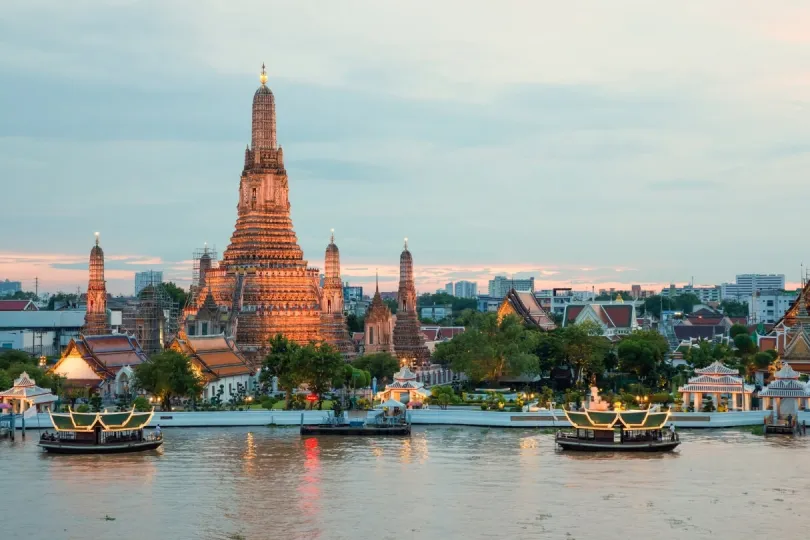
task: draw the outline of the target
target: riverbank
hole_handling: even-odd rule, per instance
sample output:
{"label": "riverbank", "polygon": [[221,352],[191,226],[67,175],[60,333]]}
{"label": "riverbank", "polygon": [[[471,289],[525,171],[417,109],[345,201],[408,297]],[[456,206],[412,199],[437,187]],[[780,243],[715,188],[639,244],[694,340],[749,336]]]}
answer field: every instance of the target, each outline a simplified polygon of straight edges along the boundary
{"label": "riverbank", "polygon": [[[321,423],[332,411],[300,411],[250,410],[243,411],[169,412],[155,412],[149,426],[188,428],[193,427],[252,427],[274,425],[280,426],[309,425]],[[415,425],[473,426],[480,427],[530,427],[547,428],[570,427],[562,410],[516,413],[458,409],[423,409],[408,411],[410,421]],[[677,428],[720,428],[762,425],[766,412],[761,411],[738,411],[718,413],[672,413],[671,420]],[[26,421],[26,429],[49,429],[53,427],[48,414],[40,414]],[[810,424],[810,413],[804,411],[799,413],[799,422],[806,421]],[[22,428],[18,421],[17,428]]]}

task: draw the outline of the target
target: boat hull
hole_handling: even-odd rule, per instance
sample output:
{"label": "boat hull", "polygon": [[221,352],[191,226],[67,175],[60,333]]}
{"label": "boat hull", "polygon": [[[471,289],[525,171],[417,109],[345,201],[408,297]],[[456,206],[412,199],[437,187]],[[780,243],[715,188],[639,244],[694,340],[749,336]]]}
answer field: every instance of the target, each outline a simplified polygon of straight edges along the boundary
{"label": "boat hull", "polygon": [[612,452],[666,452],[674,450],[681,442],[679,440],[673,441],[654,441],[617,443],[613,442],[602,442],[590,440],[562,439],[557,439],[556,443],[564,450],[574,451],[601,452],[607,451]]}
{"label": "boat hull", "polygon": [[352,426],[348,425],[344,426],[322,425],[307,425],[300,428],[301,435],[332,435],[355,436],[409,436],[411,433],[411,425],[388,427],[364,426]]}
{"label": "boat hull", "polygon": [[64,454],[104,454],[123,453],[140,452],[144,451],[155,450],[163,444],[163,440],[153,441],[133,442],[99,445],[75,444],[56,441],[40,441],[38,445],[49,453]]}

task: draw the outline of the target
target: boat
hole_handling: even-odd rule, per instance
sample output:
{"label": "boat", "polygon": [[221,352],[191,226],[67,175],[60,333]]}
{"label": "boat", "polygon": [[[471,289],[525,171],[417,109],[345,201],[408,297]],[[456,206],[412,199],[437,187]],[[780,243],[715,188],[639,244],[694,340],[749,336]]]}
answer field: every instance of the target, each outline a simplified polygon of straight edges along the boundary
{"label": "boat", "polygon": [[567,418],[573,428],[572,432],[557,431],[555,442],[564,450],[583,451],[639,452],[665,452],[674,450],[680,443],[678,433],[666,433],[665,426],[670,415],[669,411],[654,411],[648,410],[608,411],[564,411]]}
{"label": "boat", "polygon": [[411,432],[411,424],[407,418],[405,405],[393,399],[389,400],[382,404],[382,410],[370,418],[349,420],[342,414],[338,416],[327,416],[322,423],[313,425],[304,425],[302,413],[300,431],[301,435],[310,435],[379,436],[409,436]]}
{"label": "boat", "polygon": [[40,438],[39,446],[48,452],[62,454],[100,454],[137,452],[153,450],[163,445],[163,438],[161,434],[144,435],[144,429],[152,418],[154,411],[144,412],[136,412],[134,409],[122,412],[110,412],[86,413],[75,412],[69,408],[67,414],[49,413],[56,433],[43,433]]}

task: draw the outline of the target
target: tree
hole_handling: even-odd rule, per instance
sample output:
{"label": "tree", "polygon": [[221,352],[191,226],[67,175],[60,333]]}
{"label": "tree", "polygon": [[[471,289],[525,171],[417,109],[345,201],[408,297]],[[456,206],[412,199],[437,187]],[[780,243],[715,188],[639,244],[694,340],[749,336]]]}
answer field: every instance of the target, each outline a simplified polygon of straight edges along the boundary
{"label": "tree", "polygon": [[352,313],[346,317],[347,323],[348,328],[350,332],[364,332],[364,317],[358,317],[356,314]]}
{"label": "tree", "polygon": [[397,300],[393,299],[386,299],[382,301],[387,305],[392,314],[397,314],[398,304]]}
{"label": "tree", "polygon": [[739,334],[734,337],[733,341],[741,357],[747,356],[756,352],[756,346],[747,333],[743,334]]}
{"label": "tree", "polygon": [[666,338],[656,331],[650,330],[641,330],[624,337],[618,346],[617,351],[620,370],[635,374],[641,381],[645,381],[651,376],[656,374],[663,363],[669,348]]}
{"label": "tree", "polygon": [[725,300],[720,303],[720,310],[728,317],[748,317],[748,303],[735,300]]}
{"label": "tree", "polygon": [[460,401],[458,397],[450,386],[443,385],[441,386],[434,386],[431,390],[430,402],[438,405],[442,409],[447,409],[448,405],[455,404]]}
{"label": "tree", "polygon": [[38,301],[39,299],[35,292],[29,291],[16,291],[11,295],[7,295],[2,298],[8,300],[29,300]]}
{"label": "tree", "polygon": [[299,348],[295,353],[296,358],[295,362],[299,369],[303,380],[308,386],[311,392],[317,396],[318,408],[322,409],[323,395],[331,388],[334,381],[341,373],[345,364],[342,356],[338,350],[326,343],[311,343]]}
{"label": "tree", "polygon": [[13,383],[12,379],[5,370],[0,369],[0,391],[5,391],[12,387]]}
{"label": "tree", "polygon": [[13,364],[33,364],[33,359],[31,355],[22,351],[16,350],[7,350],[0,353],[0,369],[8,369]]}
{"label": "tree", "polygon": [[451,341],[437,345],[434,358],[440,363],[451,366],[454,371],[464,372],[472,381],[496,381],[504,375],[537,374],[539,370],[538,357],[533,352],[537,344],[537,331],[526,328],[522,320],[514,316],[506,316],[499,322],[496,313],[479,313],[472,319],[469,330],[455,336]]}
{"label": "tree", "polygon": [[260,375],[260,381],[266,385],[271,383],[273,377],[277,377],[279,387],[285,391],[285,410],[290,408],[292,392],[303,382],[302,370],[298,364],[299,357],[297,353],[300,348],[298,344],[289,340],[281,334],[277,334],[269,341],[270,351],[263,361],[263,368]]}
{"label": "tree", "polygon": [[140,412],[144,412],[151,411],[152,407],[148,400],[142,396],[138,396],[133,402],[133,406],[136,411]]}
{"label": "tree", "polygon": [[183,289],[172,282],[166,282],[161,285],[165,291],[178,306],[182,309],[186,305],[187,297],[187,292]]}
{"label": "tree", "polygon": [[48,301],[47,310],[54,310],[57,302],[72,303],[78,303],[78,296],[75,294],[66,293],[62,292],[58,292],[54,295],[50,296]]}
{"label": "tree", "polygon": [[386,352],[366,354],[358,357],[351,363],[355,368],[365,370],[369,372],[372,378],[376,378],[380,385],[393,380],[393,376],[398,370],[400,366],[399,360],[391,354]]}
{"label": "tree", "polygon": [[586,375],[601,374],[604,370],[604,358],[609,348],[609,343],[602,336],[601,328],[595,323],[591,321],[585,321],[579,324],[571,324],[563,328],[561,334],[563,342],[563,353],[565,362],[571,371],[572,377],[577,383],[581,383]]}
{"label": "tree", "polygon": [[204,384],[203,379],[195,373],[188,357],[175,350],[165,350],[153,356],[147,361],[135,366],[135,387],[145,391],[155,396],[160,400],[163,410],[171,412],[171,398],[176,397],[188,397],[194,400],[202,391]]}
{"label": "tree", "polygon": [[747,337],[749,334],[748,329],[745,325],[739,324],[733,324],[729,331],[729,334],[733,341],[738,335],[743,335]]}

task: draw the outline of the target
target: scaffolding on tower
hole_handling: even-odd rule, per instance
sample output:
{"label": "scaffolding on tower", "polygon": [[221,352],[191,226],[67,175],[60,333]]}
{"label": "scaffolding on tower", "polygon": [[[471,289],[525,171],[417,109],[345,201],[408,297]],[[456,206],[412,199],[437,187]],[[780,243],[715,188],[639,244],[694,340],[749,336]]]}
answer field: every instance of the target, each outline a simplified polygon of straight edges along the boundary
{"label": "scaffolding on tower", "polygon": [[135,336],[144,352],[148,355],[156,354],[162,351],[165,345],[177,334],[179,327],[179,305],[173,299],[162,282],[153,280],[150,284],[143,288],[139,294],[137,300],[125,306],[122,315],[122,327],[125,332]]}
{"label": "scaffolding on tower", "polygon": [[196,307],[201,295],[205,289],[206,283],[206,273],[210,270],[217,268],[217,254],[215,249],[208,248],[207,243],[203,248],[194,250],[193,255],[192,280],[187,299],[185,309]]}

